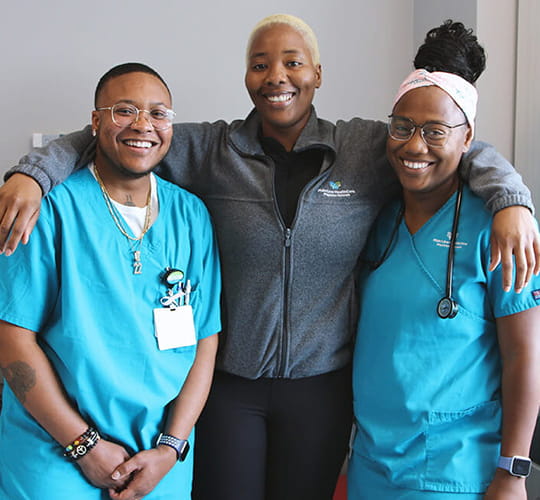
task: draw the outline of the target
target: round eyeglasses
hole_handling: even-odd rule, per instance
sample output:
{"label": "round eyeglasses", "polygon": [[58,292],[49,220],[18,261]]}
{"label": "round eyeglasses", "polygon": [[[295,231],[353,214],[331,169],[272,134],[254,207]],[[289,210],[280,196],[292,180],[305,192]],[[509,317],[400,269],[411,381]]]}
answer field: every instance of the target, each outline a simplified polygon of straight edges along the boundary
{"label": "round eyeglasses", "polygon": [[418,125],[408,118],[394,115],[389,115],[388,130],[391,137],[396,140],[401,141],[407,141],[412,138],[417,128],[420,129],[422,139],[426,145],[436,148],[440,148],[445,145],[451,133],[452,129],[466,125],[467,121],[453,126],[444,123],[436,122],[427,122],[421,125]]}
{"label": "round eyeglasses", "polygon": [[108,107],[95,108],[98,111],[110,110],[112,120],[118,127],[126,127],[130,126],[135,122],[139,120],[140,113],[146,113],[149,121],[155,130],[165,130],[171,127],[173,120],[176,115],[173,110],[163,107],[157,107],[150,110],[139,109],[133,105],[125,103],[118,103],[112,106]]}

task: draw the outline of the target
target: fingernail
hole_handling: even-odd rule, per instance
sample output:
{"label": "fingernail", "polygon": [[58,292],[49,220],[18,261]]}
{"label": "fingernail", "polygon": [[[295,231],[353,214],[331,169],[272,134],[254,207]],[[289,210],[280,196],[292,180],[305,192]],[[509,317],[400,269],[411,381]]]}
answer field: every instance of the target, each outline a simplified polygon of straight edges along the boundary
{"label": "fingernail", "polygon": [[113,480],[117,480],[120,476],[120,473],[117,471],[113,472],[113,473],[111,477]]}
{"label": "fingernail", "polygon": [[12,251],[10,249],[6,249],[5,252],[5,256],[8,256],[12,255]]}

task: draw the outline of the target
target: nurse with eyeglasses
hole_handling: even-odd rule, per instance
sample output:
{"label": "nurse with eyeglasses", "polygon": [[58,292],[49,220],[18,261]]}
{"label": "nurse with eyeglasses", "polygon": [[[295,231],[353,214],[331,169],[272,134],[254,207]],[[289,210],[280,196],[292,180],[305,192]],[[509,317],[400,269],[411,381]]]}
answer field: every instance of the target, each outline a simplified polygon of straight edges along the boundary
{"label": "nurse with eyeglasses", "polygon": [[[385,208],[375,224],[365,251],[365,260],[377,264],[365,270],[361,289],[360,312],[353,364],[353,388],[356,431],[348,474],[348,498],[352,500],[393,499],[408,500],[526,500],[525,478],[532,467],[528,455],[540,402],[540,279],[536,276],[520,293],[502,291],[500,270],[488,271],[491,218],[480,199],[460,179],[461,156],[469,149],[473,137],[477,95],[474,83],[485,67],[485,55],[475,36],[460,23],[448,22],[430,31],[414,62],[418,69],[409,75],[399,89],[388,125],[387,155],[402,185],[402,196]],[[479,62],[464,65],[462,60]]]}

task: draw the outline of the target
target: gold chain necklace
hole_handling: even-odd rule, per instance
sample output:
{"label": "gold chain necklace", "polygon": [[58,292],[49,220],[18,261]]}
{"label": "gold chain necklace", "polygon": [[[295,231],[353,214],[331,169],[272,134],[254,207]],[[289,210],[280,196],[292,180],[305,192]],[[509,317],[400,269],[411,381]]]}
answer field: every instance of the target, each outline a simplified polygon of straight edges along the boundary
{"label": "gold chain necklace", "polygon": [[152,216],[151,197],[152,188],[150,183],[146,204],[145,222],[141,233],[138,237],[134,237],[127,233],[123,226],[117,210],[112,201],[112,199],[105,186],[99,174],[97,167],[94,164],[94,172],[106,203],[107,208],[117,227],[120,231],[128,240],[133,256],[133,274],[142,274],[142,265],[140,248],[144,237],[151,225]]}

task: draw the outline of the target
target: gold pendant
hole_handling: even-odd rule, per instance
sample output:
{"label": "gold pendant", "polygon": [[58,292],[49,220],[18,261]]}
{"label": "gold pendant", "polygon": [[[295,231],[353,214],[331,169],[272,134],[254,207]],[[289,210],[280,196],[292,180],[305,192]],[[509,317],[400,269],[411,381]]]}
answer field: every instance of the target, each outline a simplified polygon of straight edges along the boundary
{"label": "gold pendant", "polygon": [[140,252],[141,251],[137,250],[133,252],[134,259],[133,266],[134,270],[133,273],[136,274],[141,274],[142,272],[142,263],[140,259]]}

